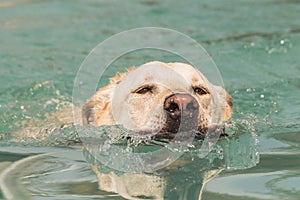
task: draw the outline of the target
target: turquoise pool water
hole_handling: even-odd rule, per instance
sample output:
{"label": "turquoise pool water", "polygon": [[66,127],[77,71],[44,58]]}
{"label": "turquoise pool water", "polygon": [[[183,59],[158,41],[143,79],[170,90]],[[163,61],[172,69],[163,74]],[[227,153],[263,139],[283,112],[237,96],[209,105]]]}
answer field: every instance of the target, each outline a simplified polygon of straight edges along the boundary
{"label": "turquoise pool water", "polygon": [[[238,0],[223,1],[215,0],[202,2],[192,1],[156,1],[152,0],[132,1],[63,1],[5,0],[0,2],[0,135],[0,175],[1,197],[9,199],[123,199],[122,195],[98,189],[98,179],[89,166],[71,128],[66,128],[57,135],[48,136],[45,128],[52,129],[61,125],[60,120],[50,115],[68,107],[72,99],[73,84],[77,71],[83,60],[97,44],[116,33],[133,28],[150,26],[170,28],[186,34],[201,43],[214,60],[220,71],[226,88],[233,97],[235,113],[232,122],[245,125],[252,131],[253,125],[259,142],[258,149],[260,156],[259,163],[254,167],[255,160],[242,160],[229,152],[231,147],[239,144],[248,150],[246,139],[238,138],[220,144],[228,157],[233,156],[225,165],[233,165],[231,170],[227,169],[217,173],[224,166],[222,158],[213,158],[214,162],[198,159],[186,168],[168,172],[161,172],[155,175],[167,179],[165,199],[176,199],[180,198],[196,199],[201,190],[202,199],[299,199],[300,193],[300,146],[300,126],[299,122],[300,104],[299,92],[300,86],[300,2],[296,0],[281,1],[277,0],[254,1]],[[34,139],[25,137],[38,131],[43,138]],[[211,171],[212,179],[200,189],[205,179]],[[200,165],[198,175],[193,175],[198,169]],[[111,46],[112,51],[119,46]],[[135,60],[129,60],[124,66]]]}

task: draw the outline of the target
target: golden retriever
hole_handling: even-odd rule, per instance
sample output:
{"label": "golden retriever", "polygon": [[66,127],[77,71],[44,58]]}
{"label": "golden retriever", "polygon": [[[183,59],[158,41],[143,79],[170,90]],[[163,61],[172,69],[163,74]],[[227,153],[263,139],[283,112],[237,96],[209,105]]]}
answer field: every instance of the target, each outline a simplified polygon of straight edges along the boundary
{"label": "golden retriever", "polygon": [[157,61],[153,61],[142,65],[138,68],[132,67],[128,69],[126,73],[119,73],[114,77],[110,79],[110,84],[99,89],[84,105],[82,110],[83,120],[83,124],[91,124],[95,126],[122,124],[125,128],[136,131],[139,134],[153,134],[156,138],[170,140],[180,131],[193,131],[196,138],[203,138],[210,127],[214,125],[230,118],[232,114],[232,102],[231,97],[222,87],[213,85],[207,79],[199,70],[188,64],[176,62],[174,63],[165,63]]}

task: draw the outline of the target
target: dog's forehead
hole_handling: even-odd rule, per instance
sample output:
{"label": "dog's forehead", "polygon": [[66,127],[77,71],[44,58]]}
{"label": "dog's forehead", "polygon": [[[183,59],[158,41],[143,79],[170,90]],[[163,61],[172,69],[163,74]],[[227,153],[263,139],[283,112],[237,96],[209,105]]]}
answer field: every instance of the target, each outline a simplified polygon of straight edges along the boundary
{"label": "dog's forehead", "polygon": [[143,65],[131,72],[121,81],[121,83],[124,87],[125,85],[129,88],[132,88],[140,86],[146,84],[154,84],[164,86],[170,89],[175,90],[179,90],[186,91],[189,87],[190,89],[190,82],[187,78],[187,77],[182,75],[178,70],[174,70],[164,63],[156,62],[151,62]]}
{"label": "dog's forehead", "polygon": [[202,73],[198,70],[192,66],[188,64],[182,63],[168,63],[168,67],[169,67],[175,71],[179,74],[180,74],[184,77],[193,85],[193,84],[197,84],[204,85],[208,83],[208,81]]}

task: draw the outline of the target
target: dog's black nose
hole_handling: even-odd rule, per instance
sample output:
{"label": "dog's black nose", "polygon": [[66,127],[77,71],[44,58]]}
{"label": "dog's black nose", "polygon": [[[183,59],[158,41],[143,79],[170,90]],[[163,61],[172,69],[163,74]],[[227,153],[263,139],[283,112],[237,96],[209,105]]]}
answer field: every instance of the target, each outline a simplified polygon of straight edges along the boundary
{"label": "dog's black nose", "polygon": [[196,116],[192,116],[195,112],[196,111],[197,112],[199,108],[199,105],[196,99],[190,95],[188,94],[173,94],[171,95],[165,99],[164,106],[164,108],[171,118],[175,119],[179,117],[186,116],[194,117]]}

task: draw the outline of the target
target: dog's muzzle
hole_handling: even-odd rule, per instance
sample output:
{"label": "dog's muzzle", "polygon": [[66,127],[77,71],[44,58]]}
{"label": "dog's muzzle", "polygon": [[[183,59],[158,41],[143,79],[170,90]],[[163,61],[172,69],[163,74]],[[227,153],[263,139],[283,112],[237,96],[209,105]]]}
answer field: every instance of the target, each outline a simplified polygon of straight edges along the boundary
{"label": "dog's muzzle", "polygon": [[167,117],[166,125],[165,129],[169,132],[176,133],[179,131],[184,131],[197,130],[198,126],[199,104],[196,99],[192,96],[188,94],[172,94],[165,99],[164,105],[164,109],[166,113]]}

